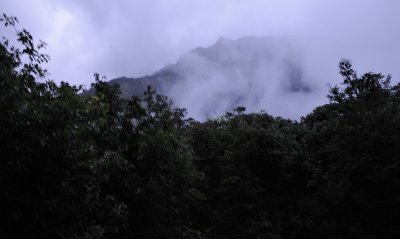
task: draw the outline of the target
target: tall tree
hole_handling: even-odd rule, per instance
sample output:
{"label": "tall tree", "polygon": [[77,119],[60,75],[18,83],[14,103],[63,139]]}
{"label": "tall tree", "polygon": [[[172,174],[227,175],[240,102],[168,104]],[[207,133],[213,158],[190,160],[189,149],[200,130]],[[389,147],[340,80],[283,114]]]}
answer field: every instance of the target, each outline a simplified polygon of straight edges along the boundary
{"label": "tall tree", "polygon": [[344,60],[339,63],[340,73],[343,77],[343,87],[336,86],[330,89],[330,104],[318,108],[311,114],[304,118],[303,123],[310,127],[311,133],[308,137],[307,148],[314,162],[319,168],[315,173],[319,197],[324,198],[323,204],[327,207],[327,212],[319,225],[324,235],[329,234],[336,238],[356,237],[361,238],[394,238],[399,236],[400,231],[396,225],[400,211],[399,168],[400,131],[399,124],[400,115],[398,86],[390,86],[390,76],[386,77],[381,74],[367,73],[359,77],[348,60]]}

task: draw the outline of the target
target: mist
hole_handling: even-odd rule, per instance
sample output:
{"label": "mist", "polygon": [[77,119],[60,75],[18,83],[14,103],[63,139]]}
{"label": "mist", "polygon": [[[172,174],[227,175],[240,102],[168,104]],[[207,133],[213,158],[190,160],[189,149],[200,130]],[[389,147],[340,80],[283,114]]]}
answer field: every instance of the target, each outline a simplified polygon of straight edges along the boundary
{"label": "mist", "polygon": [[303,66],[304,55],[300,49],[293,46],[292,39],[280,38],[268,36],[246,36],[235,40],[222,37],[214,44],[206,48],[197,48],[183,55],[173,67],[174,71],[181,76],[181,80],[163,88],[167,88],[166,94],[172,97],[177,107],[188,108],[189,116],[198,119],[204,119],[217,117],[238,106],[245,106],[248,112],[258,112],[262,110],[270,114],[294,119],[298,119],[319,103],[316,99],[321,99],[318,79],[312,77]]}
{"label": "mist", "polygon": [[[233,102],[244,106],[250,111],[259,111],[263,109],[269,113],[297,119],[311,111],[313,107],[325,102],[329,84],[338,84],[341,80],[338,74],[337,63],[343,58],[352,59],[355,68],[361,73],[370,71],[393,75],[393,82],[398,82],[400,71],[398,64],[400,60],[400,31],[398,27],[400,2],[396,0],[379,1],[375,0],[335,1],[322,0],[318,1],[271,0],[237,1],[219,0],[187,1],[179,0],[131,1],[125,0],[105,3],[97,0],[81,1],[25,0],[19,1],[5,0],[0,4],[5,14],[17,16],[21,23],[18,27],[28,29],[36,39],[41,39],[48,43],[47,53],[53,58],[47,67],[51,79],[57,82],[63,81],[89,86],[93,79],[93,73],[97,72],[111,79],[122,76],[137,77],[151,74],[169,64],[175,64],[181,57],[194,48],[211,46],[222,36],[234,40],[239,39],[244,36],[268,36],[283,40],[286,49],[276,49],[276,55],[292,59],[301,72],[301,80],[311,89],[307,92],[301,91],[288,93],[283,79],[289,74],[280,59],[255,71],[252,79],[242,72],[232,72],[232,77],[222,76],[215,68],[208,78],[197,73],[193,74],[194,79],[185,81],[171,89],[169,93],[177,105],[188,108],[189,114],[196,117],[213,117],[228,110]],[[198,60],[199,69],[203,69],[208,63]]]}

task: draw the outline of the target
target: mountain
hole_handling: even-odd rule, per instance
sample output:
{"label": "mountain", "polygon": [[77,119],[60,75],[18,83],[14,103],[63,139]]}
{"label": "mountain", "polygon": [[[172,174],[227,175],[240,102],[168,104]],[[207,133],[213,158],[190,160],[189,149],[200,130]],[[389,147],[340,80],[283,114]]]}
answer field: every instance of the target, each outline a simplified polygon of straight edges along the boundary
{"label": "mountain", "polygon": [[275,112],[289,107],[311,93],[313,89],[311,84],[304,79],[300,52],[286,39],[263,36],[246,36],[235,40],[221,37],[216,43],[206,48],[198,47],[186,53],[174,64],[165,67],[151,75],[138,78],[118,78],[110,81],[111,84],[119,84],[122,93],[122,97],[129,98],[133,95],[142,95],[147,85],[152,85],[159,93],[167,95],[172,98],[177,106],[187,108],[190,116],[201,119],[229,111],[239,105],[247,107],[250,111],[258,111],[265,108],[269,113],[292,117],[282,112]]}

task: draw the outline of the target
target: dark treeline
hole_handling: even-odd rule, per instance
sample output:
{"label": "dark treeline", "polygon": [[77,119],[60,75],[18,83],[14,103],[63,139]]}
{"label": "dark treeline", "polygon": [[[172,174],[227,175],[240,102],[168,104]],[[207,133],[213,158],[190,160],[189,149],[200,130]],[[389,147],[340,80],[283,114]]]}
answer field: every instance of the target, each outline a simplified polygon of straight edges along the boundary
{"label": "dark treeline", "polygon": [[[96,96],[79,96],[81,88],[64,83],[58,85],[46,79],[46,71],[41,68],[41,63],[48,61],[48,56],[40,53],[43,44],[34,45],[31,34],[24,30],[16,33],[23,49],[13,48],[5,39],[0,46],[0,238],[182,238],[214,239],[233,238],[400,238],[400,85],[392,86],[389,78],[373,72],[358,76],[348,60],[342,60],[339,65],[344,84],[329,88],[330,103],[317,108],[299,122],[273,117],[265,113],[246,113],[243,106],[216,119],[210,119],[204,122],[184,118],[185,110],[173,109],[167,97],[158,95],[149,88],[143,98],[120,99],[118,87],[106,84],[96,74]],[[16,19],[5,16],[0,20],[7,25],[15,25]]]}

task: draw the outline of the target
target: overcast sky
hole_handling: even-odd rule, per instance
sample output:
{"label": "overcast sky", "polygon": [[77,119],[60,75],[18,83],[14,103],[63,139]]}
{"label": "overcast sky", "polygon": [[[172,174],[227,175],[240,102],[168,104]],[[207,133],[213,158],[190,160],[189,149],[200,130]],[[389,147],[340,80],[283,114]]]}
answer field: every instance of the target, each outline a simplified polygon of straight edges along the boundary
{"label": "overcast sky", "polygon": [[57,82],[66,81],[76,84],[90,85],[93,80],[93,73],[97,72],[111,79],[121,76],[137,77],[149,74],[168,64],[175,63],[179,57],[189,50],[199,46],[206,47],[214,43],[221,36],[236,39],[245,35],[283,36],[298,39],[299,45],[305,53],[304,60],[309,72],[324,86],[328,83],[337,83],[340,79],[337,73],[337,64],[341,58],[350,58],[359,72],[371,71],[393,74],[393,81],[398,82],[400,78],[400,0],[394,0],[166,0],[116,0],[110,1],[90,0],[1,0],[0,7],[5,14],[17,16],[20,22],[19,27],[28,29],[36,39],[40,39],[48,43],[47,53],[51,55],[51,62],[47,67],[51,74],[51,78]]}

